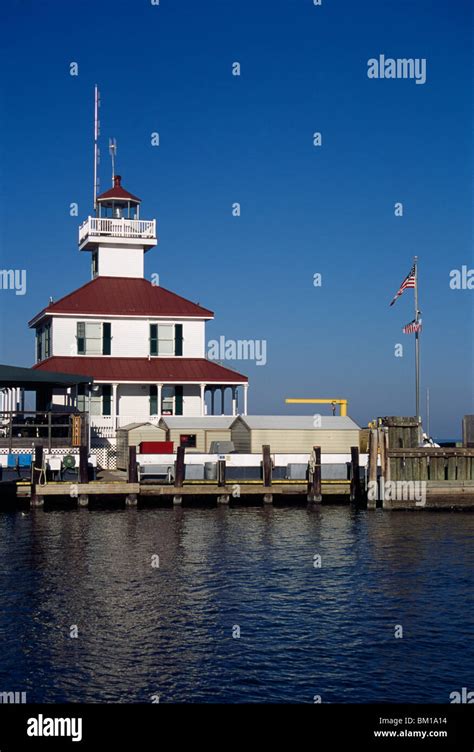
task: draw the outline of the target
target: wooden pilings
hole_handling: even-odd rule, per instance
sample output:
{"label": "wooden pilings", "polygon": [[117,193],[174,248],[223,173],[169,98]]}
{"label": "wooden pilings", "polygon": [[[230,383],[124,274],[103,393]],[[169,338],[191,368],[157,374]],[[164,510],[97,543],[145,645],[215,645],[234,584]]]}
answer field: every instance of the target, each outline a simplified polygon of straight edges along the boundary
{"label": "wooden pilings", "polygon": [[351,447],[351,468],[350,481],[351,485],[350,488],[350,500],[357,505],[361,504],[362,494],[360,479],[359,449],[359,447]]}
{"label": "wooden pilings", "polygon": [[317,446],[314,446],[308,467],[308,491],[307,498],[308,502],[317,503],[322,502],[321,483],[321,447]]}
{"label": "wooden pilings", "polygon": [[[174,483],[175,487],[180,488],[183,486],[185,477],[185,446],[181,446],[177,448],[177,457],[175,465],[175,481]],[[177,494],[173,496],[173,505],[182,505],[182,496]]]}
{"label": "wooden pilings", "polygon": [[226,486],[226,463],[225,459],[218,461],[217,470],[217,478],[218,486]]}
{"label": "wooden pilings", "polygon": [[[88,485],[89,481],[88,451],[86,446],[81,445],[79,448],[79,483]],[[81,507],[87,507],[89,503],[89,498],[87,494],[82,493],[78,495],[78,505]]]}
{"label": "wooden pilings", "polygon": [[[138,468],[136,456],[136,446],[129,446],[128,471],[128,483],[138,483]],[[137,506],[137,494],[127,494],[125,502],[127,506]]]}
{"label": "wooden pilings", "polygon": [[[262,445],[262,464],[263,484],[265,488],[270,488],[272,484],[272,463],[270,445]],[[273,503],[273,493],[264,493],[263,500],[264,504],[268,504]]]}
{"label": "wooden pilings", "polygon": [[32,506],[42,506],[44,503],[44,499],[41,493],[40,483],[41,481],[45,482],[45,478],[42,478],[43,470],[43,445],[34,445],[34,456],[32,472],[32,493],[30,502]]}

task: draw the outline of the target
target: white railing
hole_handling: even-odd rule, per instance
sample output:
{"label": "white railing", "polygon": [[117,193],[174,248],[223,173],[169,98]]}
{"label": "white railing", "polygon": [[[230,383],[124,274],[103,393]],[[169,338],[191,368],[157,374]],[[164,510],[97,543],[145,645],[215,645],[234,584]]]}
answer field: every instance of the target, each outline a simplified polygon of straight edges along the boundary
{"label": "white railing", "polygon": [[79,228],[79,243],[91,236],[98,236],[119,237],[143,239],[156,239],[156,220],[138,220],[126,219],[98,218],[89,216]]}

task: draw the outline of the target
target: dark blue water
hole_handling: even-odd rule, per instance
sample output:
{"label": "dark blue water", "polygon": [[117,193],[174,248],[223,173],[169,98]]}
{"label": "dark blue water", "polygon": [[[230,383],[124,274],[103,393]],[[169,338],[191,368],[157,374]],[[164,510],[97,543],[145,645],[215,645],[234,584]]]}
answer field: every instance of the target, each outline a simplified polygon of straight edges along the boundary
{"label": "dark blue water", "polygon": [[[173,509],[35,512],[0,514],[0,691],[26,691],[28,702],[92,701],[151,702],[154,695],[162,702],[236,702],[251,701],[310,702],[319,694],[324,702],[449,702],[449,694],[464,687],[474,691],[473,514],[352,512],[346,507],[325,507],[320,510],[301,508]],[[395,625],[403,626],[403,638],[394,638]],[[151,567],[152,555],[160,556],[160,568]],[[78,625],[78,638],[70,637],[70,626]],[[314,567],[314,555],[321,555],[321,568]],[[240,638],[233,638],[234,627],[240,627]]]}

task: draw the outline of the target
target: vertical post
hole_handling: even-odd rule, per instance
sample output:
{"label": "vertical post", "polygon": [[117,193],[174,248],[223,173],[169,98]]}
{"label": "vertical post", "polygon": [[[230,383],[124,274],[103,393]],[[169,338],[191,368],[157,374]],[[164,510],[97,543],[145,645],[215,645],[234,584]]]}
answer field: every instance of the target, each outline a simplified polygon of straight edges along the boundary
{"label": "vertical post", "polygon": [[262,445],[263,465],[263,485],[266,487],[270,487],[272,484],[272,463],[270,453],[270,445]]}
{"label": "vertical post", "polygon": [[52,416],[51,412],[48,412],[48,448],[51,453],[52,441]]}
{"label": "vertical post", "polygon": [[247,415],[248,397],[248,384],[244,384],[243,405],[243,415]]}
{"label": "vertical post", "polygon": [[[129,446],[128,469],[128,483],[134,484],[138,483],[138,471],[136,455],[136,446]],[[126,506],[137,506],[137,494],[131,493],[126,496]]]}
{"label": "vertical post", "polygon": [[390,458],[388,454],[389,446],[389,437],[388,428],[384,427],[382,430],[382,438],[384,450],[384,465],[382,469],[385,481],[391,481],[391,475]]}
{"label": "vertical post", "polygon": [[118,426],[118,384],[113,382],[112,387],[112,406],[113,424],[113,428],[114,436]]}
{"label": "vertical post", "polygon": [[358,505],[361,499],[360,473],[359,456],[359,447],[352,446],[351,449],[351,473],[350,496],[350,500]]}
{"label": "vertical post", "polygon": [[185,472],[185,447],[179,446],[177,449],[177,454],[175,474],[175,487],[182,487],[184,482]]}
{"label": "vertical post", "polygon": [[129,446],[128,471],[128,483],[138,483],[138,472],[136,454],[136,446]]}
{"label": "vertical post", "polygon": [[43,464],[43,445],[35,445],[34,448],[33,469],[32,476],[32,483],[31,504],[34,506],[43,506],[44,500],[40,493],[38,493],[39,489],[39,484],[41,479]]}
{"label": "vertical post", "polygon": [[217,472],[218,482],[218,486],[225,486],[226,482],[226,461],[224,460],[219,460],[218,463]]}
{"label": "vertical post", "polygon": [[213,385],[211,388],[211,415],[214,415],[215,413],[215,388]]}
{"label": "vertical post", "polygon": [[201,409],[201,416],[205,416],[205,388],[206,384],[202,383],[200,385],[200,389]]}
{"label": "vertical post", "polygon": [[11,453],[12,449],[13,429],[13,413],[9,411],[8,415],[9,421],[9,450]]}
{"label": "vertical post", "polygon": [[88,458],[88,451],[87,446],[81,445],[79,449],[79,483],[83,484],[87,484],[89,481]]}
{"label": "vertical post", "polygon": [[[420,408],[420,351],[419,332],[418,327],[416,327],[415,336],[415,352],[416,390],[415,388],[416,396],[416,416],[418,423],[418,446],[421,442]],[[418,257],[414,256],[415,278],[414,297],[415,305],[415,323],[419,324],[418,295]]]}
{"label": "vertical post", "polygon": [[232,416],[235,416],[236,414],[236,394],[237,390],[236,386],[232,386]]}
{"label": "vertical post", "polygon": [[221,386],[221,415],[225,415],[225,386]]}
{"label": "vertical post", "polygon": [[378,450],[380,457],[381,475],[384,479],[384,473],[386,465],[385,458],[385,453],[384,434],[384,430],[381,426],[377,430]]}
{"label": "vertical post", "polygon": [[307,500],[311,502],[322,502],[321,464],[321,447],[317,446],[313,446],[312,453],[308,467],[308,477]]}
{"label": "vertical post", "polygon": [[161,419],[162,407],[162,390],[163,384],[159,383],[155,386],[157,386],[157,413],[158,419]]}
{"label": "vertical post", "polygon": [[377,473],[378,451],[378,433],[377,429],[370,429],[369,438],[369,480],[370,486],[368,496],[368,502],[367,504],[368,508],[376,508],[376,499],[378,495],[377,490]]}

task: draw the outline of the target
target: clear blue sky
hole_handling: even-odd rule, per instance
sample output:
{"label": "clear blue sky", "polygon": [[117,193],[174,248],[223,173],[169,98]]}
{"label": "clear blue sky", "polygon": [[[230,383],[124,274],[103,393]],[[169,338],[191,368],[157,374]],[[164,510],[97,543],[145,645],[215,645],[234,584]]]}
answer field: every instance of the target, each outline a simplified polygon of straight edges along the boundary
{"label": "clear blue sky", "polygon": [[[285,396],[348,397],[351,416],[363,424],[377,415],[414,413],[413,337],[401,334],[401,327],[413,318],[413,292],[408,290],[392,309],[388,305],[417,253],[420,258],[420,303],[424,324],[422,339],[422,391],[430,386],[432,431],[437,437],[459,435],[462,415],[473,411],[472,290],[451,291],[448,272],[463,265],[472,268],[472,4],[470,0],[324,0],[320,8],[310,0],[162,0],[158,8],[148,0],[81,0],[80,4],[55,0],[12,0],[2,8],[1,168],[0,267],[27,269],[28,289],[24,297],[0,291],[1,361],[23,366],[33,363],[33,337],[25,323],[53,297],[58,298],[89,280],[89,255],[77,251],[77,225],[91,212],[93,84],[98,83],[102,94],[102,190],[109,188],[108,136],[118,138],[118,168],[125,186],[143,199],[142,217],[158,219],[160,243],[147,257],[147,275],[158,271],[162,285],[214,310],[217,318],[208,327],[208,338],[265,339],[268,343],[268,364],[262,368],[245,362],[229,363],[251,377],[250,410],[255,413],[308,412],[283,405]],[[427,58],[427,82],[419,86],[412,80],[368,80],[367,59],[383,54],[391,58]],[[322,131],[323,147],[313,147],[312,132]],[[393,216],[396,201],[404,202],[404,218]],[[230,75],[233,61],[241,62],[241,78]],[[394,358],[395,343],[404,343],[404,358]],[[79,218],[69,216],[70,202],[79,203]],[[162,145],[153,148],[149,137],[158,130]],[[242,204],[242,217],[232,217],[231,204]],[[78,77],[68,75],[72,60],[80,65]],[[313,274],[323,274],[322,288],[313,287]]]}

